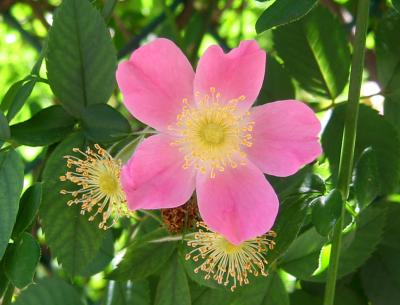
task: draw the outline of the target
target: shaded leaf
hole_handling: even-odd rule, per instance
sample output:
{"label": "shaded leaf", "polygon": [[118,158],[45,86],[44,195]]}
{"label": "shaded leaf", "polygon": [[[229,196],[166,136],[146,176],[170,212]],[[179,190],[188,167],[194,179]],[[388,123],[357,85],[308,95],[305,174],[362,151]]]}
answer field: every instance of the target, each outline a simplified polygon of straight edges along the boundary
{"label": "shaded leaf", "polygon": [[261,105],[270,102],[281,100],[290,99],[294,99],[295,95],[295,90],[291,79],[288,73],[284,67],[273,57],[269,56],[267,60],[265,75],[264,81],[260,92],[255,105]]}
{"label": "shaded leaf", "polygon": [[397,11],[399,14],[400,12],[400,0],[392,0],[392,3],[394,7]]}
{"label": "shaded leaf", "polygon": [[67,195],[61,195],[60,190],[65,189],[74,190],[76,186],[68,182],[60,182],[59,177],[67,171],[65,158],[62,158],[66,155],[77,155],[71,151],[75,147],[83,149],[86,143],[84,138],[81,134],[77,133],[71,135],[58,145],[48,159],[43,172],[43,200],[40,209],[43,230],[46,237],[46,241],[55,257],[57,257],[58,261],[70,275],[74,275],[81,274],[86,271],[87,265],[96,257],[106,233],[98,228],[96,222],[89,222],[87,216],[80,215],[80,207],[76,205],[69,207],[66,202],[71,198]]}
{"label": "shaded leaf", "polygon": [[8,151],[0,152],[0,259],[2,258],[12,232],[15,221],[17,216],[20,194],[22,190],[24,177],[24,166],[22,160],[14,150]]}
{"label": "shaded leaf", "polygon": [[95,257],[93,257],[91,261],[82,272],[82,276],[90,276],[100,272],[109,264],[114,257],[114,239],[111,230],[108,230],[100,248]]}
{"label": "shaded leaf", "polygon": [[125,137],[131,130],[130,124],[124,116],[119,112],[110,106],[105,104],[94,104],[96,105],[91,105],[85,109],[82,115],[82,126],[86,137],[94,142],[98,142],[102,143],[107,142],[114,142],[122,137]]}
{"label": "shaded leaf", "polygon": [[257,33],[260,33],[264,31],[274,27],[283,25],[299,20],[311,11],[313,7],[317,4],[317,0],[299,0],[295,1],[289,0],[280,0],[276,1],[264,11],[255,24]]}
{"label": "shaded leaf", "polygon": [[267,252],[266,257],[270,265],[272,264],[283,255],[284,255],[295,239],[299,232],[301,228],[306,217],[307,211],[306,197],[301,196],[292,200],[288,200],[284,201],[280,208],[278,216],[273,228],[273,230],[277,233],[277,237],[275,239],[275,248],[271,251]]}
{"label": "shaded leaf", "polygon": [[114,281],[110,281],[107,291],[109,293],[106,299],[111,301],[111,303],[107,303],[107,305],[132,305],[130,304],[139,305],[151,305],[151,294],[148,279],[143,281],[134,282],[130,281],[124,282]]}
{"label": "shaded leaf", "polygon": [[356,199],[359,206],[362,209],[366,208],[376,197],[380,192],[380,184],[378,168],[377,160],[376,156],[374,152],[371,148],[366,148],[362,153],[360,158],[356,165],[354,173],[354,190]]}
{"label": "shaded leaf", "polygon": [[121,281],[122,280],[141,280],[158,271],[168,260],[176,248],[176,243],[172,241],[168,241],[158,240],[167,234],[164,230],[159,230],[148,234],[141,239],[137,240],[127,247],[127,251],[122,261],[117,267],[109,276],[109,278]]}
{"label": "shaded leaf", "polygon": [[285,66],[291,74],[300,84],[301,88],[311,93],[321,95],[333,99],[337,97],[343,90],[348,80],[350,61],[350,54],[345,32],[339,22],[328,10],[321,7],[317,7],[307,16],[300,21],[274,30],[273,36],[275,47],[279,56],[283,59]]}
{"label": "shaded leaf", "polygon": [[398,123],[400,119],[400,47],[397,42],[400,29],[400,14],[390,14],[379,21],[376,33],[376,47],[377,65],[378,79],[385,96],[384,107],[384,115],[395,126],[400,134],[400,126]]}
{"label": "shaded leaf", "polygon": [[22,292],[19,296],[14,304],[17,305],[83,305],[79,295],[75,289],[70,285],[55,277],[49,277],[51,278],[46,278],[38,282],[38,284],[32,285]]}
{"label": "shaded leaf", "polygon": [[361,273],[362,282],[365,293],[374,305],[397,305],[400,297],[400,263],[399,259],[400,253],[400,242],[399,238],[400,230],[399,220],[400,214],[400,205],[390,204],[388,211],[385,231],[382,242],[377,250],[374,254],[362,268]]}
{"label": "shaded leaf", "polygon": [[8,248],[5,257],[5,261],[4,268],[7,276],[12,283],[17,287],[21,289],[28,285],[32,283],[34,275],[36,271],[36,267],[39,261],[40,255],[40,249],[39,245],[35,239],[33,238],[31,234],[24,232],[18,240]]}
{"label": "shaded leaf", "polygon": [[313,206],[312,211],[312,220],[317,232],[326,237],[333,228],[336,223],[336,221],[340,218],[343,204],[342,195],[337,189],[333,189],[327,196],[322,196],[316,199],[312,203]]}
{"label": "shaded leaf", "polygon": [[17,236],[27,229],[32,223],[34,219],[38,212],[39,207],[41,203],[42,197],[42,183],[34,183],[25,191],[20,200],[19,209],[16,222],[13,231],[13,236]]}
{"label": "shaded leaf", "polygon": [[[385,224],[386,210],[381,207],[372,206],[360,213],[356,223],[356,229],[344,235],[342,245],[342,247],[339,260],[338,279],[355,271],[365,263],[366,261],[372,254],[381,240]],[[313,277],[306,280],[308,280],[321,282],[326,280],[326,270]]]}
{"label": "shaded leaf", "polygon": [[261,277],[254,282],[255,283],[251,282],[248,286],[243,287],[243,291],[238,291],[235,295],[232,305],[267,305],[271,304],[276,305],[289,305],[289,297],[285,287],[278,273],[279,272],[274,272],[265,278]]}
{"label": "shaded leaf", "polygon": [[73,129],[75,122],[74,118],[69,115],[61,106],[53,105],[38,112],[30,119],[21,123],[10,126],[12,139],[21,144],[32,146],[46,146],[57,142],[65,138]]}
{"label": "shaded leaf", "polygon": [[[359,119],[357,129],[357,135],[354,160],[357,160],[366,148],[371,147],[374,151],[376,156],[379,175],[379,179],[381,182],[381,194],[392,193],[398,186],[400,179],[400,141],[394,127],[374,110],[364,105],[360,105],[359,114]],[[322,136],[322,143],[325,155],[328,157],[333,177],[335,180],[338,172],[340,157],[340,150],[345,117],[346,105],[340,105],[334,110]]]}
{"label": "shaded leaf", "polygon": [[191,303],[190,292],[184,268],[181,263],[180,258],[177,254],[172,256],[161,275],[157,288],[155,299],[155,305],[190,305]]}
{"label": "shaded leaf", "polygon": [[65,0],[59,7],[55,16],[53,24],[49,34],[46,63],[50,85],[54,93],[66,110],[76,117],[80,117],[85,107],[93,104],[106,103],[114,89],[115,83],[116,56],[109,32],[100,13],[86,0]]}

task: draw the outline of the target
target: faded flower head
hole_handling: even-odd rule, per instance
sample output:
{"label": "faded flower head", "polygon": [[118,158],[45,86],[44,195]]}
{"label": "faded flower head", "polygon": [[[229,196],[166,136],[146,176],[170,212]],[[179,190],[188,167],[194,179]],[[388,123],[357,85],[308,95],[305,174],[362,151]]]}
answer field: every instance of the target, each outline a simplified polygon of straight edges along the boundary
{"label": "faded flower head", "polygon": [[255,41],[245,41],[227,54],[218,46],[210,46],[200,59],[196,71],[176,45],[167,39],[160,38],[135,50],[129,60],[119,64],[116,77],[127,108],[137,119],[157,130],[157,134],[146,139],[139,145],[130,160],[122,167],[121,180],[127,199],[129,209],[162,209],[179,207],[188,201],[195,191],[201,217],[212,230],[222,235],[233,244],[239,245],[269,231],[272,227],[278,212],[279,204],[278,198],[272,187],[265,178],[264,173],[280,177],[292,175],[304,165],[313,161],[321,152],[318,136],[321,126],[313,111],[302,102],[291,100],[280,101],[252,107],[263,83],[266,60],[266,54]]}
{"label": "faded flower head", "polygon": [[203,260],[200,266],[193,271],[196,273],[203,271],[205,279],[214,279],[219,284],[230,286],[231,291],[234,291],[237,286],[245,285],[249,283],[248,274],[267,276],[266,267],[268,263],[265,257],[266,252],[273,249],[275,244],[272,239],[276,236],[275,232],[271,231],[259,237],[245,241],[237,245],[230,242],[220,234],[211,231],[204,223],[200,222],[196,225],[201,228],[195,235],[193,240],[188,241],[188,245],[194,248],[185,256],[186,260],[191,259],[196,262]]}
{"label": "faded flower head", "polygon": [[67,168],[70,169],[66,174],[60,177],[60,181],[70,181],[78,186],[79,190],[61,190],[61,194],[70,195],[74,198],[66,202],[70,206],[73,204],[79,204],[81,208],[81,214],[83,215],[87,212],[91,214],[88,221],[93,221],[98,214],[102,214],[102,220],[99,224],[99,228],[106,229],[115,224],[120,217],[126,216],[130,216],[131,212],[127,208],[125,196],[120,183],[121,162],[113,159],[111,155],[97,144],[94,145],[97,152],[88,147],[84,153],[78,148],[74,148],[73,152],[81,154],[81,158],[76,156],[68,155],[64,157],[67,161]]}
{"label": "faded flower head", "polygon": [[162,209],[161,212],[162,221],[166,226],[169,232],[174,233],[178,233],[182,232],[186,229],[191,229],[199,219],[196,198],[192,197],[188,202],[181,206],[174,208]]}

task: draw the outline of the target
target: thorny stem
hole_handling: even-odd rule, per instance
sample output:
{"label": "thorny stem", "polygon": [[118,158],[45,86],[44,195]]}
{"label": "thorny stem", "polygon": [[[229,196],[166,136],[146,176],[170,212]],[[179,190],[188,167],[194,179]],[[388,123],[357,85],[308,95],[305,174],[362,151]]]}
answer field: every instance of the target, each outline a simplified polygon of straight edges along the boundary
{"label": "thorny stem", "polygon": [[[356,29],[349,88],[348,102],[343,135],[337,189],[342,193],[343,202],[346,202],[349,192],[349,185],[351,181],[357,127],[359,103],[365,52],[365,44],[367,31],[369,12],[369,0],[359,0],[358,4],[356,20]],[[324,305],[334,305],[335,291],[341,245],[345,208],[342,206],[341,216],[334,227],[327,280],[325,291]]]}

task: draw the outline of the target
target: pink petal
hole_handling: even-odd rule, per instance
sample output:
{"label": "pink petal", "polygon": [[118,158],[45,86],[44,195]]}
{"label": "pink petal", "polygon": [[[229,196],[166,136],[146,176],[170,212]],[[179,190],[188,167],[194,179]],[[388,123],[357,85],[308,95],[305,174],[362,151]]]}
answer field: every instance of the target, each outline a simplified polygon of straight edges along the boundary
{"label": "pink petal", "polygon": [[176,147],[169,145],[173,141],[169,136],[163,135],[156,135],[148,138],[140,144],[127,164],[123,166],[121,176],[121,181],[123,189],[126,194],[129,209],[133,210],[140,209],[149,209],[170,208],[180,206],[189,200],[195,188],[195,175],[193,171],[189,169],[185,170],[182,168],[183,162],[183,157]]}
{"label": "pink petal", "polygon": [[251,110],[251,120],[255,122],[254,128],[252,134],[253,138],[252,141],[253,145],[247,149],[249,159],[265,173],[276,176],[288,176],[293,174],[299,170],[302,166],[311,162],[317,158],[322,152],[318,137],[321,128],[321,124],[314,113],[308,106],[301,102],[293,100],[285,100],[266,104],[261,106],[255,107]]}
{"label": "pink petal", "polygon": [[216,178],[211,178],[207,175],[201,174],[197,174],[196,189],[200,213],[205,223],[213,230],[221,234],[227,239],[234,244],[239,244],[246,240],[252,239],[265,233],[272,227],[278,212],[279,204],[278,199],[273,189],[262,173],[256,166],[249,162],[247,165],[241,166],[234,169],[227,167],[223,173],[217,173]]}
{"label": "pink petal", "polygon": [[245,95],[245,100],[240,102],[238,106],[240,109],[247,110],[254,102],[260,91],[264,78],[266,59],[266,53],[260,48],[255,40],[250,41],[242,41],[239,46],[225,55],[223,51],[219,46],[213,46],[209,47],[201,58],[197,66],[194,84],[195,91],[199,91],[202,95],[210,92],[210,87],[215,87],[217,91],[221,93],[221,99],[227,101],[234,98],[238,98]]}
{"label": "pink petal", "polygon": [[193,86],[194,72],[189,62],[185,56],[181,51],[174,43],[167,39],[161,38],[141,47],[132,53],[130,59],[119,64],[116,74],[117,81],[124,98],[125,105],[132,115],[144,123],[153,127],[159,130],[165,130],[168,125],[176,121],[176,117],[182,110],[182,98],[188,98],[191,102],[193,94]]}

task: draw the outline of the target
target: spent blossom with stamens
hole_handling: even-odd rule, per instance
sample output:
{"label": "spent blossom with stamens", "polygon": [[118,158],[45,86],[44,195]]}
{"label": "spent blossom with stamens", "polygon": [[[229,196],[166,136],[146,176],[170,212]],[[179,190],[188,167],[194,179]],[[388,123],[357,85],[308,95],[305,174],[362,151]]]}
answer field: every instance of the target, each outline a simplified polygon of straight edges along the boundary
{"label": "spent blossom with stamens", "polygon": [[198,267],[194,269],[195,273],[201,272],[205,273],[204,280],[214,279],[219,284],[230,286],[231,291],[234,291],[237,286],[245,285],[249,283],[249,274],[267,276],[266,267],[268,263],[265,257],[266,252],[273,249],[275,244],[272,238],[276,237],[276,233],[271,231],[259,237],[245,241],[238,245],[231,243],[220,234],[210,231],[208,227],[202,222],[198,222],[196,226],[200,227],[199,231],[195,233],[194,239],[188,241],[188,246],[195,248],[186,255],[185,260],[191,259],[195,262],[202,262]]}
{"label": "spent blossom with stamens", "polygon": [[208,226],[236,245],[261,235],[270,230],[278,213],[279,201],[272,187],[265,178],[264,173],[282,177],[292,175],[305,165],[315,160],[322,153],[318,137],[321,126],[313,111],[304,103],[293,100],[278,101],[251,108],[262,86],[265,72],[266,54],[255,41],[244,41],[236,48],[226,54],[219,46],[210,46],[200,59],[195,73],[187,59],[175,44],[167,39],[160,38],[135,50],[129,59],[119,64],[116,75],[117,81],[123,95],[125,105],[135,118],[156,129],[157,134],[149,137],[140,144],[129,161],[122,167],[121,182],[127,197],[128,206],[131,210],[142,209],[161,209],[178,207],[188,201],[195,190],[201,217]]}
{"label": "spent blossom with stamens", "polygon": [[120,217],[129,216],[133,213],[127,208],[125,196],[120,183],[121,161],[114,160],[112,156],[104,149],[95,143],[95,151],[88,147],[85,152],[78,148],[74,148],[73,152],[80,154],[81,158],[72,155],[68,155],[64,157],[67,161],[67,168],[71,170],[59,178],[62,181],[69,181],[77,185],[80,188],[76,190],[61,190],[61,194],[70,195],[74,198],[66,202],[70,206],[74,204],[79,204],[81,209],[82,216],[87,212],[93,214],[89,217],[89,221],[93,221],[98,214],[102,214],[102,219],[99,224],[99,228],[106,229],[115,224]]}

